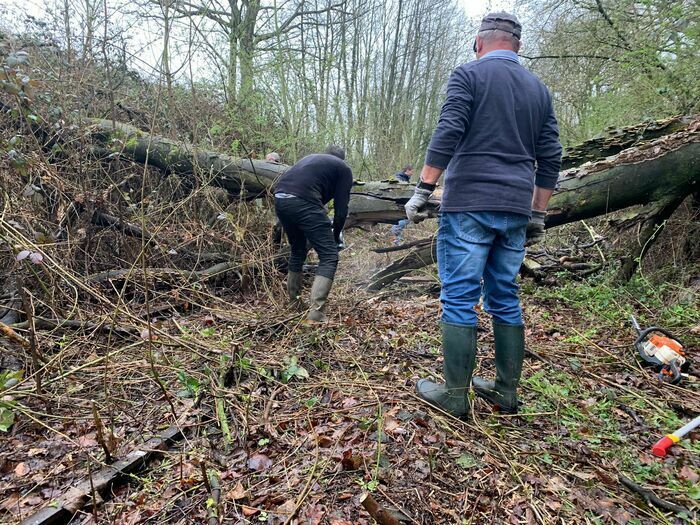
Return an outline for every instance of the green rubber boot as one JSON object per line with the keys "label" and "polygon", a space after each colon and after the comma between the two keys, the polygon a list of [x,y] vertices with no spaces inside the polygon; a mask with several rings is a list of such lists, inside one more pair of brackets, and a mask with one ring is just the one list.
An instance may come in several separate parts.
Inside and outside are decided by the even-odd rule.
{"label": "green rubber boot", "polygon": [[509,325],[493,322],[495,348],[496,381],[490,381],[477,377],[473,377],[472,384],[476,395],[497,406],[501,412],[515,414],[518,410],[517,389],[521,375],[525,349],[524,334],[524,327],[520,325]]}
{"label": "green rubber boot", "polygon": [[420,397],[430,403],[457,417],[466,417],[469,413],[468,390],[475,363],[475,358],[477,342],[477,328],[446,323],[442,323],[442,337],[444,360],[444,372],[445,384],[440,384],[424,379],[419,380],[416,386],[417,392]]}
{"label": "green rubber boot", "polygon": [[291,307],[299,309],[304,305],[301,299],[301,295],[303,279],[303,274],[300,272],[289,272],[287,276],[287,290],[289,298],[289,303]]}
{"label": "green rubber boot", "polygon": [[333,280],[326,277],[317,275],[314,279],[311,290],[310,297],[310,309],[306,319],[312,322],[325,323],[327,320],[325,313],[326,304],[333,282]]}

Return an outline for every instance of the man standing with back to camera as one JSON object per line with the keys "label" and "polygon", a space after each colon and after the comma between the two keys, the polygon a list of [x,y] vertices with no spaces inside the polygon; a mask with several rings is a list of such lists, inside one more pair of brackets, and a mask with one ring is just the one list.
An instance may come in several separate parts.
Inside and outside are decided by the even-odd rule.
{"label": "man standing with back to camera", "polygon": [[[537,77],[520,65],[518,57],[522,26],[514,15],[500,12],[489,14],[483,19],[474,43],[477,60],[455,68],[448,82],[447,93],[438,124],[430,142],[419,182],[413,196],[405,207],[408,218],[416,222],[426,218],[424,208],[442,172],[450,165],[445,177],[437,244],[439,274],[442,285],[442,343],[444,358],[444,385],[421,378],[417,384],[418,395],[427,401],[459,418],[469,414],[468,388],[472,382],[476,394],[506,413],[516,413],[518,406],[516,391],[520,380],[525,347],[523,322],[516,278],[524,257],[526,246],[543,240],[546,208],[556,184],[561,163],[561,146],[550,93]],[[496,372],[495,382],[472,376],[477,346],[477,317],[475,309],[482,293],[482,277],[485,310],[493,317]]]}

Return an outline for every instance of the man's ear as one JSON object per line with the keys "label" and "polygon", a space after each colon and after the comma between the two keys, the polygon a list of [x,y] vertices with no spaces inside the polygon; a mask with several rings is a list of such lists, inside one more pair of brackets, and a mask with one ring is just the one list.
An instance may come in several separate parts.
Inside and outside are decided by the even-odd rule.
{"label": "man's ear", "polygon": [[521,48],[521,42],[518,38],[515,50],[516,54],[520,52]]}

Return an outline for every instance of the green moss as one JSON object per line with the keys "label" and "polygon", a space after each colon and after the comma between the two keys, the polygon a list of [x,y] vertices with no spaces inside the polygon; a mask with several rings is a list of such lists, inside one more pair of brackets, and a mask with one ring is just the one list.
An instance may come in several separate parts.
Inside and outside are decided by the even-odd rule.
{"label": "green moss", "polygon": [[125,148],[128,150],[135,150],[138,146],[138,137],[136,136],[132,136],[125,141]]}

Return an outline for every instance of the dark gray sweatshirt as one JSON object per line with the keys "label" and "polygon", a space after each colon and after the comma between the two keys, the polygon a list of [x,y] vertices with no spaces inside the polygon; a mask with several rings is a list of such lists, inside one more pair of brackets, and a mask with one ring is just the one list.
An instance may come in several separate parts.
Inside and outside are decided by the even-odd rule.
{"label": "dark gray sweatshirt", "polygon": [[441,211],[504,211],[530,215],[534,185],[549,189],[555,188],[560,168],[562,148],[559,139],[558,128],[549,91],[537,77],[520,65],[516,54],[510,51],[494,51],[475,61],[470,62],[455,69],[449,80],[446,99],[443,105],[439,121],[428,148],[425,163],[438,168],[449,169],[445,176]]}

